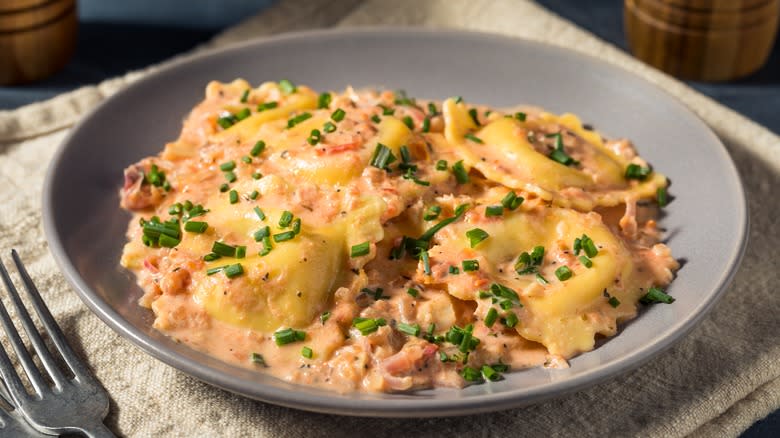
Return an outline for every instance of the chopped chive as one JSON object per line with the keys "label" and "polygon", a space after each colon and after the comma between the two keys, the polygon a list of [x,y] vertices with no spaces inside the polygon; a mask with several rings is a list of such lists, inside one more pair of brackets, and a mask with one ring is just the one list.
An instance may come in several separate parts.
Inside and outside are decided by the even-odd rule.
{"label": "chopped chive", "polygon": [[262,209],[259,207],[254,207],[254,211],[259,219],[261,220],[265,220],[266,218],[266,216]]}
{"label": "chopped chive", "polygon": [[636,164],[631,163],[627,167],[625,173],[625,178],[628,179],[645,180],[650,173],[651,173],[651,169],[648,167],[642,167]]}
{"label": "chopped chive", "polygon": [[160,234],[158,242],[161,247],[172,248],[176,247],[181,241],[182,240],[167,235],[165,234]]}
{"label": "chopped chive", "polygon": [[468,272],[475,271],[479,270],[479,264],[478,260],[463,260],[462,263],[462,268],[464,272]]}
{"label": "chopped chive", "polygon": [[389,116],[394,115],[395,111],[395,109],[390,107],[386,107],[382,105],[378,105],[381,107],[382,111],[382,115]]}
{"label": "chopped chive", "polygon": [[556,269],[555,274],[557,278],[561,281],[565,281],[571,278],[573,274],[573,273],[569,267],[564,265]]}
{"label": "chopped chive", "polygon": [[480,371],[479,371],[474,368],[468,366],[463,368],[461,372],[461,376],[467,381],[472,382],[481,381],[481,375]]}
{"label": "chopped chive", "polygon": [[289,226],[292,221],[293,218],[293,214],[289,211],[285,210],[281,215],[279,220],[278,225],[281,228],[285,228]]}
{"label": "chopped chive", "polygon": [[414,124],[413,120],[410,115],[409,117],[408,115],[402,118],[402,122],[411,130],[415,129],[414,128]]}
{"label": "chopped chive", "polygon": [[442,171],[446,171],[448,168],[448,162],[445,160],[438,160],[436,164],[436,170]]}
{"label": "chopped chive", "polygon": [[370,254],[370,242],[367,241],[356,245],[351,246],[351,257],[354,258],[364,256]]}
{"label": "chopped chive", "polygon": [[311,359],[313,358],[313,351],[310,347],[306,346],[305,345],[302,349],[301,354],[304,358]]}
{"label": "chopped chive", "polygon": [[465,168],[463,164],[463,159],[453,164],[452,169],[455,175],[456,181],[460,184],[465,184],[469,182],[469,178],[468,173]]}
{"label": "chopped chive", "polygon": [[264,367],[268,367],[268,366],[262,354],[257,353],[253,352],[250,356],[250,360],[251,362],[259,365]]}
{"label": "chopped chive", "polygon": [[287,127],[288,129],[293,127],[307,120],[313,116],[310,113],[306,112],[300,114],[289,119],[287,123]]}
{"label": "chopped chive", "polygon": [[236,249],[236,258],[241,259],[246,257],[246,246],[237,246]]}
{"label": "chopped chive", "polygon": [[583,255],[578,258],[582,265],[583,265],[587,268],[591,268],[593,266],[593,262],[587,257]]}
{"label": "chopped chive", "polygon": [[599,253],[598,249],[592,239],[586,235],[582,235],[581,242],[582,248],[587,256],[591,258],[595,257]]}
{"label": "chopped chive", "polygon": [[609,303],[611,307],[616,308],[620,305],[620,303],[619,299],[613,296],[609,298],[608,303]]}
{"label": "chopped chive", "polygon": [[430,130],[430,119],[429,117],[425,117],[423,120],[421,130],[421,132],[426,133],[428,133]]}
{"label": "chopped chive", "polygon": [[498,316],[498,314],[497,310],[493,307],[491,307],[488,311],[485,317],[484,322],[485,326],[490,327],[494,324]]}
{"label": "chopped chive", "polygon": [[543,276],[539,273],[537,272],[535,275],[537,282],[543,285],[548,285],[549,283],[549,281]]}
{"label": "chopped chive", "polygon": [[574,255],[579,255],[579,254],[582,249],[582,239],[580,238],[575,238],[572,248]]}
{"label": "chopped chive", "polygon": [[454,216],[442,220],[427,230],[420,236],[418,240],[425,242],[427,242],[440,230],[444,227],[457,220],[463,215],[468,208],[468,204],[463,204],[456,208]]}
{"label": "chopped chive", "polygon": [[321,141],[321,137],[322,137],[321,133],[318,129],[315,129],[311,130],[310,135],[307,139],[307,142],[311,145],[315,145]]}
{"label": "chopped chive", "polygon": [[245,89],[240,98],[240,102],[242,103],[246,103],[247,102],[250,91],[250,89]]}
{"label": "chopped chive", "polygon": [[222,271],[226,266],[219,266],[221,267],[216,267],[208,269],[207,269],[206,273],[209,277],[210,276]]}
{"label": "chopped chive", "polygon": [[256,200],[259,195],[259,193],[257,190],[253,190],[249,195],[249,198],[252,200]]}
{"label": "chopped chive", "polygon": [[199,221],[189,221],[184,224],[184,230],[188,232],[196,233],[200,234],[205,232],[208,228],[208,223]]}
{"label": "chopped chive", "polygon": [[526,121],[526,114],[523,112],[517,112],[514,114],[514,118],[520,121]]}
{"label": "chopped chive", "polygon": [[419,324],[407,324],[402,322],[398,322],[396,328],[400,331],[408,335],[416,337],[420,335],[421,329]]}
{"label": "chopped chive", "polygon": [[455,267],[454,265],[449,267],[448,272],[450,274],[456,275],[460,273],[460,269],[456,266]]}
{"label": "chopped chive", "polygon": [[546,137],[551,138],[555,138],[555,149],[550,153],[549,158],[559,163],[567,166],[579,164],[579,162],[575,160],[565,152],[563,143],[562,134],[560,132],[552,134],[547,134]]}
{"label": "chopped chive", "polygon": [[429,221],[434,220],[438,218],[442,210],[440,206],[436,205],[433,205],[428,208],[424,214],[423,219],[427,221]]}
{"label": "chopped chive", "polygon": [[342,121],[345,117],[346,113],[343,109],[339,108],[338,107],[331,115],[331,119],[336,122],[338,122]]}
{"label": "chopped chive", "polygon": [[532,251],[530,255],[532,263],[537,266],[542,264],[544,256],[545,252],[545,248],[542,246],[535,246]]}
{"label": "chopped chive", "polygon": [[524,201],[524,197],[518,197],[514,191],[509,191],[504,197],[501,202],[503,207],[509,210],[514,210],[520,206]]}
{"label": "chopped chive", "polygon": [[370,118],[374,123],[379,124],[381,122],[381,118],[380,116],[375,114]]}
{"label": "chopped chive", "polygon": [[236,181],[237,179],[237,177],[235,173],[231,171],[226,171],[228,172],[224,172],[223,175],[228,182],[231,183]]}
{"label": "chopped chive", "polygon": [[476,108],[472,108],[468,110],[468,113],[475,124],[477,126],[481,126],[478,115],[478,112]]}
{"label": "chopped chive", "polygon": [[263,103],[262,103],[258,105],[257,109],[258,113],[266,110],[273,109],[278,107],[278,102],[274,101]]}
{"label": "chopped chive", "polygon": [[232,264],[225,267],[224,270],[224,274],[229,278],[233,278],[242,275],[244,272],[242,265],[239,263],[235,263],[237,264]]}
{"label": "chopped chive", "polygon": [[488,365],[484,365],[481,367],[481,371],[482,375],[486,380],[491,381],[497,381],[501,379],[501,375],[490,366]]}
{"label": "chopped chive", "polygon": [[504,208],[501,204],[496,206],[487,206],[485,210],[485,216],[487,217],[491,217],[502,216]]}
{"label": "chopped chive", "polygon": [[514,328],[517,324],[518,323],[518,319],[517,315],[513,312],[507,312],[506,316],[505,317],[505,326],[510,328]]}
{"label": "chopped chive", "polygon": [[234,204],[238,202],[239,200],[238,194],[236,190],[230,190],[229,195],[229,200],[230,204]]}
{"label": "chopped chive", "polygon": [[485,231],[479,228],[475,228],[467,231],[466,234],[467,238],[469,239],[471,248],[473,248],[481,242],[488,238],[489,234]]}
{"label": "chopped chive", "polygon": [[213,253],[210,253],[205,255],[204,254],[203,259],[204,261],[209,262],[214,261],[220,258],[221,258],[221,256],[217,254]]}
{"label": "chopped chive", "polygon": [[276,331],[273,335],[274,341],[278,346],[282,346],[288,344],[305,340],[306,336],[306,331],[301,331],[295,330],[291,328],[287,328]]}
{"label": "chopped chive", "polygon": [[266,147],[266,143],[262,140],[258,140],[255,144],[251,150],[250,153],[251,156],[255,157],[262,153]]}
{"label": "chopped chive", "polygon": [[668,196],[666,188],[662,187],[658,187],[656,194],[656,197],[657,203],[659,207],[665,207],[668,203]]}
{"label": "chopped chive", "polygon": [[464,135],[464,139],[465,138],[479,144],[484,144],[484,141],[472,133],[468,133]]}
{"label": "chopped chive", "polygon": [[406,145],[402,145],[399,149],[400,154],[402,162],[407,164],[411,162],[411,154],[407,146]]}
{"label": "chopped chive", "polygon": [[324,123],[323,127],[323,131],[326,133],[331,133],[335,131],[336,131],[336,125],[329,121],[328,121]]}
{"label": "chopped chive", "polygon": [[278,243],[281,242],[290,240],[294,238],[295,236],[295,232],[293,231],[288,231],[286,232],[280,233],[273,235],[273,240]]}
{"label": "chopped chive", "polygon": [[655,287],[651,287],[648,291],[640,300],[643,304],[648,304],[658,302],[669,304],[673,303],[676,299],[667,294],[659,288]]}
{"label": "chopped chive", "polygon": [[464,101],[462,96],[455,96],[454,99],[455,99],[454,103],[458,104],[463,102]]}
{"label": "chopped chive", "polygon": [[251,114],[251,112],[249,108],[244,108],[237,112],[235,116],[238,121],[244,120],[244,119],[248,118]]}
{"label": "chopped chive", "polygon": [[328,92],[324,92],[318,95],[318,109],[325,109],[329,107],[331,103],[332,99],[332,95]]}
{"label": "chopped chive", "polygon": [[353,321],[353,327],[357,328],[364,336],[377,331],[379,327],[386,325],[386,321],[382,318],[378,318],[374,319],[370,318],[355,318]]}
{"label": "chopped chive", "polygon": [[190,200],[185,200],[185,201],[183,204],[183,208],[185,211],[189,211],[193,209],[194,205],[193,204]]}
{"label": "chopped chive", "polygon": [[418,290],[414,288],[408,288],[407,290],[407,294],[415,298],[418,296]]}
{"label": "chopped chive", "polygon": [[228,129],[229,128],[237,122],[237,121],[236,117],[231,114],[227,114],[227,115],[220,116],[216,121],[218,125],[224,129]]}
{"label": "chopped chive", "polygon": [[422,250],[420,253],[420,259],[421,259],[423,263],[424,273],[427,275],[431,275],[430,258],[427,250]]}
{"label": "chopped chive", "polygon": [[286,79],[283,79],[279,81],[279,87],[281,91],[285,94],[291,94],[296,92],[297,91],[297,87],[290,81]]}
{"label": "chopped chive", "polygon": [[211,252],[221,256],[228,257],[235,257],[236,251],[236,247],[229,245],[219,241],[215,241],[212,247]]}
{"label": "chopped chive", "polygon": [[243,156],[241,159],[243,163],[250,164],[252,162],[252,158],[249,156]]}
{"label": "chopped chive", "polygon": [[377,143],[377,145],[370,161],[371,165],[380,169],[383,169],[396,160],[396,158],[392,152],[391,149],[381,143]]}
{"label": "chopped chive", "polygon": [[300,218],[297,218],[293,220],[291,228],[294,234],[298,235],[301,231],[302,222]]}
{"label": "chopped chive", "polygon": [[255,232],[253,235],[255,241],[258,242],[264,239],[265,238],[270,236],[270,227],[268,226],[264,226],[264,227]]}
{"label": "chopped chive", "polygon": [[429,102],[427,108],[428,106],[428,111],[431,116],[434,116],[438,114],[438,111],[436,106],[433,102]]}
{"label": "chopped chive", "polygon": [[260,256],[264,256],[270,253],[273,248],[271,241],[271,236],[267,236],[262,239],[263,247],[259,253]]}
{"label": "chopped chive", "polygon": [[320,320],[323,325],[330,319],[331,315],[332,315],[330,311],[326,311],[320,316]]}

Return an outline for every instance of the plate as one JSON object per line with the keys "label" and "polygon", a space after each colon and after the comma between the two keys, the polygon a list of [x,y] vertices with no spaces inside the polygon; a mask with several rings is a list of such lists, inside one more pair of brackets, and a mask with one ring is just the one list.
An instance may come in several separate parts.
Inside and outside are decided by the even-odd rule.
{"label": "plate", "polygon": [[[319,31],[284,35],[185,58],[168,65],[111,97],[73,129],[52,161],[44,187],[43,211],[46,235],[55,258],[82,300],[110,327],[159,360],[208,383],[259,400],[300,409],[339,414],[374,416],[427,416],[462,415],[521,406],[581,389],[639,366],[683,337],[699,322],[724,291],[737,268],[746,243],[747,215],[743,189],[734,165],[719,139],[688,109],[654,85],[606,62],[564,49],[525,40],[472,32],[387,29],[377,30]],[[505,380],[461,389],[437,389],[408,394],[343,394],[297,385],[224,363],[173,341],[151,328],[153,313],[136,305],[141,292],[130,273],[118,266],[129,215],[118,207],[123,168],[145,156],[156,154],[180,133],[182,118],[202,97],[209,80],[230,81],[240,76],[254,84],[284,78],[320,89],[375,86],[406,90],[413,96],[440,99],[459,94],[471,102],[503,107],[525,102],[555,112],[574,112],[608,136],[631,138],[642,155],[671,178],[673,200],[661,222],[674,255],[686,262],[668,291],[678,300],[671,305],[652,305],[595,350],[574,358],[566,370],[531,369],[508,373]]]}

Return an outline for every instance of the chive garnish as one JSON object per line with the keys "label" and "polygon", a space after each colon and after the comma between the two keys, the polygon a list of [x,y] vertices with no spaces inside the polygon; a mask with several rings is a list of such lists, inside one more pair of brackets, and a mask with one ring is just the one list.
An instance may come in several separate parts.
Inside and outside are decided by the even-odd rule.
{"label": "chive garnish", "polygon": [[265,238],[270,236],[270,227],[268,226],[264,226],[264,227],[255,232],[253,235],[255,241],[258,242],[264,239]]}
{"label": "chive garnish", "polygon": [[489,234],[485,231],[479,228],[475,228],[467,231],[466,234],[467,238],[469,239],[471,248],[473,248],[481,242],[488,238]]}
{"label": "chive garnish", "polygon": [[650,173],[651,173],[651,169],[648,167],[642,167],[636,164],[631,163],[627,167],[625,173],[625,178],[628,179],[645,180]]}
{"label": "chive garnish", "polygon": [[549,281],[543,276],[539,273],[537,272],[535,275],[537,282],[543,285],[548,285],[549,283]]}
{"label": "chive garnish", "polygon": [[352,246],[350,256],[353,258],[364,256],[370,254],[370,242],[367,241],[362,243]]}
{"label": "chive garnish", "polygon": [[225,267],[226,266],[219,266],[221,267],[216,267],[208,269],[207,269],[206,273],[209,277],[210,276],[222,271]]}
{"label": "chive garnish", "polygon": [[518,323],[518,319],[517,315],[513,312],[507,312],[506,316],[505,317],[505,326],[510,328],[514,328],[517,324]]}
{"label": "chive garnish", "polygon": [[471,133],[468,133],[464,135],[464,139],[465,138],[479,144],[484,144],[483,140]]}
{"label": "chive garnish", "polygon": [[296,92],[297,91],[297,87],[290,81],[286,79],[283,79],[279,81],[279,87],[281,91],[285,94],[291,94]]}
{"label": "chive garnish", "polygon": [[211,251],[216,254],[220,256],[229,257],[235,257],[236,251],[236,247],[229,245],[219,241],[214,241]]}
{"label": "chive garnish", "polygon": [[235,182],[237,179],[237,177],[235,173],[231,171],[226,171],[228,172],[223,172],[223,175],[228,182],[229,183]]}
{"label": "chive garnish", "polygon": [[414,124],[413,120],[410,115],[409,117],[408,115],[402,118],[402,122],[411,130],[415,129],[414,128]]}
{"label": "chive garnish", "polygon": [[489,381],[497,381],[501,379],[501,375],[490,366],[488,365],[483,365],[481,368],[481,373],[484,378]]}
{"label": "chive garnish", "polygon": [[478,115],[478,112],[476,108],[472,108],[468,110],[468,113],[475,124],[477,126],[481,126]]}
{"label": "chive garnish", "polygon": [[662,187],[658,187],[656,194],[656,197],[657,203],[659,207],[665,207],[668,203],[668,196],[666,188]]}
{"label": "chive garnish", "polygon": [[287,241],[293,239],[296,235],[294,231],[288,231],[286,232],[280,233],[273,235],[273,240],[278,243],[280,242]]}
{"label": "chive garnish", "polygon": [[251,111],[247,108],[244,108],[237,112],[235,116],[238,121],[239,121],[243,120],[247,118],[251,115]]}
{"label": "chive garnish", "polygon": [[456,275],[460,273],[460,269],[456,266],[450,266],[448,270],[448,273],[451,274]]}
{"label": "chive garnish", "polygon": [[390,148],[378,142],[373,154],[369,164],[380,169],[384,169],[390,164],[396,160],[396,158],[392,152]]}
{"label": "chive garnish", "polygon": [[293,127],[307,120],[313,116],[310,113],[306,112],[300,114],[289,119],[287,123],[287,127],[288,129]]}
{"label": "chive garnish", "polygon": [[308,138],[307,137],[307,142],[311,145],[315,145],[321,141],[321,136],[322,138],[321,132],[317,129],[312,129]]}
{"label": "chive garnish", "polygon": [[279,220],[278,225],[281,228],[285,228],[289,226],[292,221],[293,218],[293,214],[289,211],[285,210],[281,215]]}
{"label": "chive garnish", "polygon": [[236,257],[237,259],[241,259],[246,257],[246,246],[237,246],[236,249]]}
{"label": "chive garnish", "polygon": [[593,262],[587,257],[583,255],[578,258],[582,265],[583,265],[587,268],[591,268],[593,266]]}
{"label": "chive garnish", "polygon": [[254,211],[259,219],[261,220],[265,220],[266,218],[266,216],[262,209],[259,207],[254,207]]}
{"label": "chive garnish", "polygon": [[421,259],[423,263],[424,273],[427,275],[431,275],[430,258],[427,250],[422,250],[420,253],[420,259]]}
{"label": "chive garnish", "polygon": [[204,261],[209,262],[214,261],[220,258],[221,258],[221,256],[217,254],[213,253],[210,253],[205,255],[204,254],[203,259]]}
{"label": "chive garnish", "polygon": [[158,242],[159,246],[169,248],[173,248],[177,246],[181,241],[182,240],[167,235],[162,233],[159,237]]}
{"label": "chive garnish", "polygon": [[208,223],[206,222],[193,221],[189,221],[184,224],[184,230],[189,232],[196,233],[200,234],[205,232],[208,228]]}
{"label": "chive garnish", "polygon": [[244,156],[240,159],[246,164],[250,164],[252,162],[252,158],[249,156]]}
{"label": "chive garnish", "polygon": [[659,302],[663,303],[670,304],[675,301],[675,298],[667,294],[659,288],[655,287],[651,287],[648,291],[640,300],[643,304],[647,304]]}
{"label": "chive garnish", "polygon": [[582,248],[587,256],[591,258],[595,257],[598,253],[598,249],[592,239],[586,235],[581,236],[581,244]]}
{"label": "chive garnish", "polygon": [[330,311],[326,311],[320,316],[320,320],[323,325],[329,320],[331,316],[331,312]]}
{"label": "chive garnish", "polygon": [[335,131],[336,131],[336,125],[329,121],[328,121],[324,123],[323,127],[323,131],[326,133],[331,133]]}
{"label": "chive garnish", "polygon": [[438,218],[442,210],[440,206],[436,205],[433,205],[428,208],[424,214],[423,219],[427,221],[429,221],[434,220]]}
{"label": "chive garnish", "polygon": [[426,133],[428,133],[430,130],[430,119],[429,117],[425,117],[423,120],[421,130],[421,132]]}
{"label": "chive garnish", "polygon": [[338,122],[342,121],[345,117],[346,113],[343,109],[339,108],[338,107],[331,115],[331,119],[336,122]]}
{"label": "chive garnish", "polygon": [[449,218],[444,219],[427,230],[420,236],[418,240],[427,242],[440,230],[444,227],[457,220],[463,215],[468,208],[468,204],[463,204],[456,208],[454,216]]}
{"label": "chive garnish", "polygon": [[619,299],[613,296],[609,298],[608,303],[609,303],[611,307],[616,308],[620,305],[620,303]]}
{"label": "chive garnish", "polygon": [[302,357],[309,359],[312,359],[313,357],[313,351],[310,347],[306,346],[305,345],[302,349],[301,353]]}
{"label": "chive garnish", "polygon": [[463,368],[461,372],[461,376],[467,381],[471,382],[475,382],[481,380],[481,372],[471,367],[468,366]]}
{"label": "chive garnish", "polygon": [[560,133],[550,134],[546,135],[546,137],[555,138],[555,149],[550,153],[549,158],[559,163],[567,166],[572,165],[576,165],[580,163],[575,160],[565,152],[562,138],[562,134]]}
{"label": "chive garnish", "polygon": [[239,263],[235,263],[237,264],[232,264],[225,267],[224,270],[224,274],[229,278],[233,278],[241,275],[244,273],[242,265]]}
{"label": "chive garnish", "polygon": [[459,160],[461,161],[456,162],[452,167],[456,180],[460,184],[465,184],[469,182],[469,178],[468,173],[465,168],[463,164],[463,160]]}
{"label": "chive garnish", "polygon": [[235,161],[231,160],[220,164],[220,166],[219,166],[221,170],[226,172],[228,171],[232,171],[236,166]]}
{"label": "chive garnish", "polygon": [[487,206],[485,210],[485,216],[487,217],[491,217],[502,216],[504,207],[502,205],[498,205],[496,206]]}
{"label": "chive garnish", "polygon": [[555,274],[557,278],[561,281],[565,281],[571,278],[573,274],[573,273],[569,267],[564,265],[556,269]]}
{"label": "chive garnish", "polygon": [[428,107],[428,111],[431,116],[434,116],[438,114],[438,111],[436,106],[433,102],[429,102],[427,106]]}
{"label": "chive garnish", "polygon": [[252,200],[256,200],[259,195],[259,193],[257,190],[253,190],[249,195],[249,198]]}
{"label": "chive garnish", "polygon": [[379,327],[386,325],[386,321],[382,318],[355,318],[353,321],[353,327],[357,328],[364,336],[377,331]]}
{"label": "chive garnish", "polygon": [[268,366],[264,358],[261,354],[253,352],[250,356],[250,361],[253,363],[260,365],[264,367],[268,367]]}
{"label": "chive garnish", "polygon": [[485,317],[484,322],[485,326],[490,327],[494,324],[498,316],[498,312],[495,308],[491,307],[488,311]]}
{"label": "chive garnish", "polygon": [[266,110],[273,109],[278,107],[278,102],[274,101],[263,103],[262,103],[258,105],[257,110],[258,112],[262,112]]}
{"label": "chive garnish", "polygon": [[229,195],[229,200],[230,204],[234,204],[238,202],[239,200],[238,194],[236,190],[230,190]]}
{"label": "chive garnish", "polygon": [[325,109],[329,107],[332,100],[332,95],[328,92],[324,92],[318,95],[318,109]]}
{"label": "chive garnish", "polygon": [[250,89],[245,89],[240,98],[240,102],[242,103],[246,103],[247,102],[250,91]]}
{"label": "chive garnish", "polygon": [[376,115],[372,115],[370,119],[375,123],[378,124],[381,122],[381,118],[380,116],[375,114]]}
{"label": "chive garnish", "polygon": [[395,109],[390,107],[386,107],[382,105],[379,105],[382,110],[382,115],[389,116],[394,115],[395,111]]}
{"label": "chive garnish", "polygon": [[291,228],[294,234],[296,235],[300,234],[301,230],[302,222],[300,218],[295,218],[292,223],[292,224]]}
{"label": "chive garnish", "polygon": [[509,210],[514,210],[520,206],[524,201],[524,197],[518,197],[514,191],[509,191],[504,197],[501,202],[503,207]]}
{"label": "chive garnish", "polygon": [[401,332],[411,336],[419,336],[421,329],[419,324],[407,324],[402,322],[398,322],[396,328]]}
{"label": "chive garnish", "polygon": [[267,236],[262,239],[263,247],[259,253],[260,256],[264,256],[270,253],[273,248],[271,241],[271,236]]}
{"label": "chive garnish", "polygon": [[462,267],[463,271],[468,272],[475,271],[479,270],[479,264],[478,260],[463,260],[462,263]]}
{"label": "chive garnish", "polygon": [[436,170],[442,171],[446,171],[448,168],[448,162],[445,160],[438,160],[436,164]]}
{"label": "chive garnish", "polygon": [[288,344],[305,340],[306,336],[306,331],[301,331],[295,330],[291,328],[287,328],[276,331],[273,335],[274,341],[278,346],[282,346]]}
{"label": "chive garnish", "polygon": [[408,288],[407,290],[407,294],[415,298],[418,296],[418,290],[414,288]]}
{"label": "chive garnish", "polygon": [[526,121],[526,114],[522,112],[517,112],[514,114],[514,118],[522,122],[522,121]]}
{"label": "chive garnish", "polygon": [[234,115],[228,113],[219,117],[216,121],[218,125],[224,129],[228,129],[238,121]]}
{"label": "chive garnish", "polygon": [[255,144],[251,150],[250,153],[251,156],[255,157],[262,153],[266,147],[266,143],[262,140],[258,140]]}
{"label": "chive garnish", "polygon": [[458,104],[463,102],[464,101],[462,96],[455,96],[455,98],[454,103]]}

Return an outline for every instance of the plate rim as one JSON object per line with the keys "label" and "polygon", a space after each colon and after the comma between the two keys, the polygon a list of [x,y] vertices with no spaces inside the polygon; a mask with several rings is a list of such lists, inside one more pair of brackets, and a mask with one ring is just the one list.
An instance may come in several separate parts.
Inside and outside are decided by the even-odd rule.
{"label": "plate rim", "polygon": [[521,394],[512,391],[450,399],[427,398],[395,400],[321,396],[260,384],[262,392],[249,391],[241,383],[245,380],[223,374],[217,370],[168,350],[129,324],[85,282],[66,253],[62,240],[56,232],[53,207],[54,181],[60,168],[60,163],[76,133],[110,101],[132,92],[133,88],[169,71],[213,55],[242,50],[250,46],[261,46],[325,36],[358,36],[368,34],[392,37],[402,34],[419,38],[449,36],[536,46],[590,62],[605,62],[595,56],[547,42],[489,32],[460,29],[437,29],[393,26],[388,27],[305,30],[255,38],[234,44],[178,55],[156,67],[152,72],[129,84],[100,103],[81,118],[58,146],[47,169],[42,192],[42,214],[45,236],[51,252],[63,275],[79,297],[95,315],[119,335],[131,341],[134,346],[167,365],[209,384],[252,399],[301,410],[340,415],[407,418],[462,415],[504,410],[536,403],[578,391],[635,369],[656,357],[684,338],[709,312],[725,293],[737,272],[746,250],[749,227],[749,215],[744,185],[734,162],[722,141],[696,113],[662,87],[620,65],[607,61],[609,68],[631,76],[666,96],[669,102],[690,116],[696,128],[704,132],[720,147],[716,149],[734,178],[739,204],[733,210],[739,214],[737,224],[740,230],[736,247],[730,257],[727,269],[709,298],[695,307],[687,318],[668,328],[661,336],[634,352],[567,379],[527,390]]}

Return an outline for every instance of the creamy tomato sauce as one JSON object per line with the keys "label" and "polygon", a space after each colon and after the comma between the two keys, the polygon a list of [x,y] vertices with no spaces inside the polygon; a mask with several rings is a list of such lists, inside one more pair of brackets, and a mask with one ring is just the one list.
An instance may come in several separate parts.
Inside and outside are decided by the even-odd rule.
{"label": "creamy tomato sauce", "polygon": [[338,391],[407,391],[435,387],[458,387],[500,379],[502,373],[535,366],[566,367],[567,359],[594,348],[596,338],[617,335],[619,323],[636,316],[639,303],[673,302],[663,291],[679,266],[663,243],[655,218],[667,201],[665,177],[648,166],[628,140],[606,140],[570,114],[554,115],[532,107],[510,112],[471,104],[455,97],[442,102],[417,100],[400,93],[372,90],[317,93],[307,87],[284,81],[252,87],[245,81],[208,84],[205,99],[187,116],[180,136],[157,154],[126,168],[120,206],[134,213],[121,263],[135,274],[144,293],[139,304],[155,312],[155,328],[190,346],[225,360],[295,383],[315,385]]}

